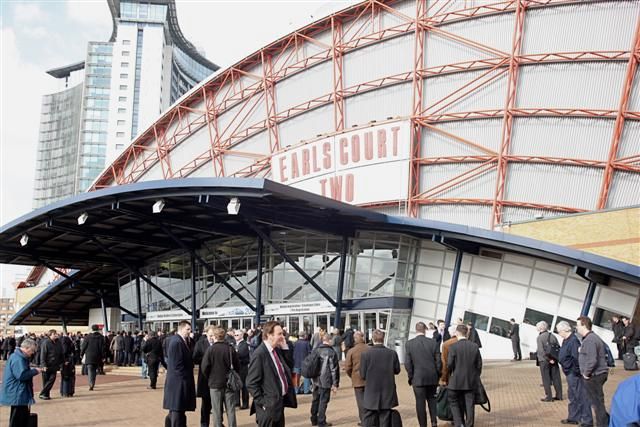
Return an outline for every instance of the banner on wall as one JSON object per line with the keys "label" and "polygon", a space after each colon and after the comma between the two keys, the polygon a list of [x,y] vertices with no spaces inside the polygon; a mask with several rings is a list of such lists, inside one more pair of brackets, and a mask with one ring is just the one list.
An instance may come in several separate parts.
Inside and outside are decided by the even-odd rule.
{"label": "banner on wall", "polygon": [[408,192],[409,161],[410,151],[410,120],[383,123],[341,133],[287,149],[273,155],[271,159],[272,180],[340,201],[352,204],[363,204],[382,201],[406,199]]}
{"label": "banner on wall", "polygon": [[290,303],[272,304],[266,304],[264,308],[264,315],[285,315],[303,313],[318,313],[335,311],[335,307],[327,301],[313,301],[311,302]]}
{"label": "banner on wall", "polygon": [[200,317],[203,318],[226,317],[250,316],[254,316],[254,311],[250,308],[246,306],[241,306],[237,307],[229,307],[209,308],[200,310]]}
{"label": "banner on wall", "polygon": [[170,310],[166,311],[162,311],[150,312],[146,313],[146,321],[149,322],[155,321],[176,320],[187,320],[191,319],[191,316],[181,310]]}

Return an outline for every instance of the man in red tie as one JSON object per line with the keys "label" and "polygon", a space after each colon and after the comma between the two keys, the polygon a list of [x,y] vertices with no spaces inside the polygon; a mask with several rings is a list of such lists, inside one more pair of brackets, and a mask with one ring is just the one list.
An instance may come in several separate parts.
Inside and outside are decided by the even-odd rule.
{"label": "man in red tie", "polygon": [[246,381],[247,387],[253,398],[251,414],[255,413],[257,425],[261,427],[285,427],[284,407],[297,408],[297,401],[291,379],[291,371],[293,364],[292,353],[286,343],[282,327],[277,321],[270,321],[263,326],[263,342],[256,349],[251,360]]}

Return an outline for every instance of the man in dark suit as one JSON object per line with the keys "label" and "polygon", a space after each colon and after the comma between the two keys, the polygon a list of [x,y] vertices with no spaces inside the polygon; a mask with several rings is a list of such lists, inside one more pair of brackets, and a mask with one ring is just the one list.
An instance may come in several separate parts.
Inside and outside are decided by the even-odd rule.
{"label": "man in dark suit", "polygon": [[[208,427],[210,423],[212,408],[210,390],[208,384],[208,379],[201,368],[199,370],[197,383],[196,396],[202,399],[200,423],[202,427]],[[216,326],[210,326],[206,329],[206,333],[196,342],[193,354],[193,360],[194,364],[201,365],[204,356],[208,348],[214,344],[214,336],[213,332]]]}
{"label": "man in dark suit", "polygon": [[455,333],[458,339],[457,343],[452,344],[448,352],[447,365],[450,376],[448,386],[448,396],[455,427],[473,427],[475,415],[474,408],[474,392],[479,384],[479,380],[482,368],[482,360],[478,345],[467,339],[468,329],[466,325],[457,325]]}
{"label": "man in dark suit", "polygon": [[239,329],[234,332],[236,343],[235,347],[239,358],[239,365],[237,369],[242,381],[243,385],[239,398],[237,399],[240,403],[240,409],[248,409],[249,405],[249,394],[246,385],[246,379],[248,372],[248,368],[250,360],[250,352],[248,344],[244,337],[245,335],[243,330]]}
{"label": "man in dark suit", "polygon": [[511,340],[514,356],[513,361],[520,361],[522,358],[520,343],[519,328],[519,324],[516,323],[514,318],[510,318],[511,329],[508,331],[508,335]]}
{"label": "man in dark suit", "polygon": [[150,385],[146,388],[151,389],[156,389],[157,378],[160,364],[166,369],[167,367],[165,362],[162,344],[154,331],[150,331],[143,339],[142,351],[145,355],[146,361],[148,365],[148,374],[150,381]]}
{"label": "man in dark suit", "polygon": [[435,427],[437,424],[437,411],[436,392],[439,379],[441,374],[442,362],[438,344],[433,339],[425,337],[426,325],[422,322],[418,322],[415,327],[416,331],[416,337],[408,341],[406,345],[405,368],[407,371],[409,384],[413,387],[417,417],[420,427],[427,427],[426,407],[425,402],[428,403],[431,425]]}
{"label": "man in dark suit", "polygon": [[291,379],[291,371],[293,364],[292,354],[286,343],[284,334],[280,323],[272,320],[263,325],[262,342],[254,351],[250,362],[246,381],[248,390],[253,397],[253,402],[250,414],[255,413],[258,426],[263,427],[285,427],[284,407],[297,408],[297,402],[294,388]]}
{"label": "man in dark suit", "polygon": [[391,427],[391,409],[398,406],[398,401],[394,376],[400,373],[400,364],[396,352],[384,346],[384,333],[380,330],[375,330],[372,335],[373,341],[373,346],[361,355],[360,368],[360,377],[366,381],[363,406],[365,411],[363,423],[365,427]]}
{"label": "man in dark suit", "polygon": [[178,326],[177,333],[168,339],[166,356],[167,360],[167,373],[164,388],[163,408],[169,410],[170,427],[186,427],[186,418],[185,411],[194,411],[196,407],[196,398],[192,354],[187,342],[191,332],[191,324],[187,321],[181,321]]}
{"label": "man in dark suit", "polygon": [[104,361],[104,338],[100,333],[97,325],[91,325],[92,333],[87,336],[81,344],[81,357],[85,358],[84,362],[86,365],[88,370],[89,384],[89,389],[90,391],[94,389],[96,379],[97,369],[102,361]]}

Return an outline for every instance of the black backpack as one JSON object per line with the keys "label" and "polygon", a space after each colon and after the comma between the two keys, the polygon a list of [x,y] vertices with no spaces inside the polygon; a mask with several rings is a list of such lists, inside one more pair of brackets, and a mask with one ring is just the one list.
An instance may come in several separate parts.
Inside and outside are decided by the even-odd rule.
{"label": "black backpack", "polygon": [[318,377],[320,375],[322,367],[322,358],[317,350],[313,350],[310,354],[307,355],[303,361],[301,368],[301,375],[304,377],[309,379]]}
{"label": "black backpack", "polygon": [[548,335],[546,345],[544,345],[545,357],[550,361],[558,361],[559,359],[560,346],[556,339],[555,342],[551,342],[552,333],[548,331]]}

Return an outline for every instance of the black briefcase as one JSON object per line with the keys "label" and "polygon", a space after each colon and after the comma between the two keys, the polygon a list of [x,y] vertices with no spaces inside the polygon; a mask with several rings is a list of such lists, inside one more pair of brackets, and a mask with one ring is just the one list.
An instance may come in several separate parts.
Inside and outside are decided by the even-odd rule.
{"label": "black briefcase", "polygon": [[623,356],[623,361],[624,369],[626,370],[633,371],[638,370],[637,356],[633,353],[625,353]]}
{"label": "black briefcase", "polygon": [[397,410],[393,409],[391,411],[391,426],[394,427],[402,427],[402,421],[400,413]]}
{"label": "black briefcase", "polygon": [[38,427],[38,415],[35,413],[30,413],[28,424],[28,426],[26,427]]}

